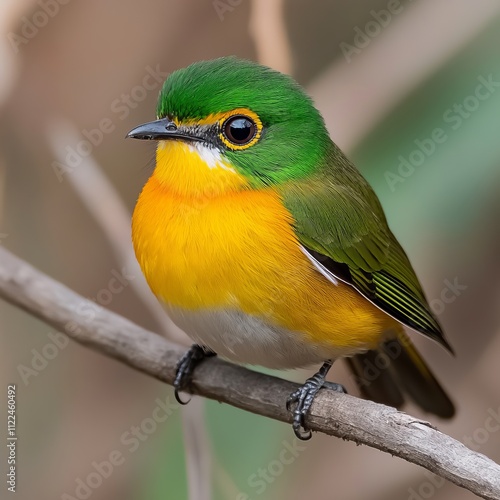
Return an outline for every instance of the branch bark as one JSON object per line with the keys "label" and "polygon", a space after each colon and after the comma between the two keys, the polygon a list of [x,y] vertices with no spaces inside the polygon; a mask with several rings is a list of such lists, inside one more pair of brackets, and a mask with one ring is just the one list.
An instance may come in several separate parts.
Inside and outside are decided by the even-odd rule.
{"label": "branch bark", "polygon": [[[485,499],[500,500],[500,466],[484,456],[471,450],[449,436],[438,431],[427,422],[383,405],[322,389],[316,398],[306,423],[311,430],[370,446],[421,466]],[[89,301],[0,247],[0,297],[65,333],[74,340],[169,384],[173,383],[177,363],[184,352],[182,348]],[[297,384],[274,377],[258,373],[216,358],[209,358],[196,369],[192,386],[192,392],[263,416],[290,423],[290,415],[284,407],[288,395],[297,388]]]}

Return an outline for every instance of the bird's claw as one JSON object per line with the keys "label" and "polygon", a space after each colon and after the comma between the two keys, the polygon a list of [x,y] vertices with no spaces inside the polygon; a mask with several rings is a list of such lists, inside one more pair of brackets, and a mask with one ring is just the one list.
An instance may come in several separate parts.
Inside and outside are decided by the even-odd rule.
{"label": "bird's claw", "polygon": [[177,402],[182,405],[186,404],[190,401],[190,397],[185,401],[180,397],[179,392],[185,389],[190,383],[195,368],[205,357],[214,355],[216,354],[205,349],[201,346],[194,344],[182,357],[177,366],[176,376],[173,384],[174,388],[174,395]]}
{"label": "bird's claw", "polygon": [[324,387],[338,392],[345,393],[347,392],[343,386],[339,384],[325,381],[323,373],[319,372],[312,377],[306,380],[306,382],[289,396],[286,402],[287,411],[291,411],[292,404],[296,404],[293,414],[293,420],[292,427],[297,438],[301,440],[309,440],[312,435],[311,431],[305,427],[305,418],[312,405],[315,398],[320,389]]}

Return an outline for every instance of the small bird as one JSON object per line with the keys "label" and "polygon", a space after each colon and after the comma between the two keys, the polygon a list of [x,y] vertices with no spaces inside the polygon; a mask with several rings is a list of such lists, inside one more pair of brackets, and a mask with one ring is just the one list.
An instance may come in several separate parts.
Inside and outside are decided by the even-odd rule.
{"label": "small bird", "polygon": [[304,420],[317,392],[325,386],[344,392],[343,386],[324,381],[334,359],[345,357],[364,396],[399,408],[409,396],[422,408],[443,418],[453,417],[454,406],[403,330],[404,325],[431,338],[452,352],[427,301],[407,256],[389,228],[378,198],[365,179],[330,138],[322,117],[310,98],[292,78],[262,65],[230,56],[196,63],[172,73],[166,80],[158,97],[157,120],[135,127],[126,137],[158,141],[154,171],[142,190],[133,213],[132,236],[135,253],[150,288],[175,323],[196,342],[179,362],[175,384],[176,395],[188,386],[194,370],[205,357],[217,354],[230,361],[279,369],[290,369],[322,363],[320,370],[288,398],[287,407],[292,412],[294,433],[303,440],[311,437]]}

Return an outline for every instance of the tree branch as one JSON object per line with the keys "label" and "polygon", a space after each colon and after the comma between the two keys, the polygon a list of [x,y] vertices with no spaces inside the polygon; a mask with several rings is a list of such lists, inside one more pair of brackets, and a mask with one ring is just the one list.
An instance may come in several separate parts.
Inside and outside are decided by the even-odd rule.
{"label": "tree branch", "polygon": [[[307,419],[307,425],[312,430],[367,445],[417,464],[486,499],[500,500],[500,467],[485,456],[470,450],[459,442],[435,429],[428,423],[383,405],[322,389],[317,396]],[[85,299],[61,284],[43,274],[0,247],[0,297],[32,314],[78,342],[119,360],[134,368],[169,384],[173,383],[177,363],[183,353],[182,348]],[[284,407],[288,395],[297,388],[297,384],[243,368],[216,358],[209,358],[196,369],[192,386],[192,392],[263,416],[290,423],[291,417]]]}

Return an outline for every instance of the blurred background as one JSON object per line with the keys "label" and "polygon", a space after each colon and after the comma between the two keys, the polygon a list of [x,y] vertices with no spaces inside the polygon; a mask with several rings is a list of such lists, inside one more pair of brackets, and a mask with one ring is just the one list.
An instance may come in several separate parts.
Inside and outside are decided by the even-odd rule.
{"label": "blurred background", "polygon": [[[259,61],[293,75],[309,91],[324,116],[333,139],[350,155],[378,193],[392,228],[407,251],[457,354],[454,359],[434,342],[411,335],[458,405],[458,415],[450,423],[429,419],[443,431],[500,462],[500,395],[499,390],[500,310],[500,3],[496,0],[355,0],[347,1],[265,0],[132,1],[2,0],[0,10],[0,244],[83,295],[145,327],[181,342],[188,342],[156,306],[133,260],[129,230],[130,214],[138,194],[151,171],[155,144],[123,140],[133,126],[153,119],[160,84],[169,72],[198,60],[233,54]],[[184,410],[164,410],[172,400],[171,388],[54,334],[49,327],[0,300],[0,375],[2,384],[17,383],[18,417],[18,497],[28,499],[176,499],[197,498],[224,500],[303,498],[353,500],[421,499],[471,499],[473,495],[410,464],[377,451],[318,434],[305,444],[296,442],[289,426],[210,401],[195,400]],[[357,393],[342,363],[337,363],[329,376]],[[302,381],[309,373],[305,371],[280,375]],[[6,431],[6,415],[1,414],[1,435]],[[104,464],[119,453],[112,470]],[[413,406],[405,411],[427,418]],[[2,477],[7,463],[0,461]]]}

